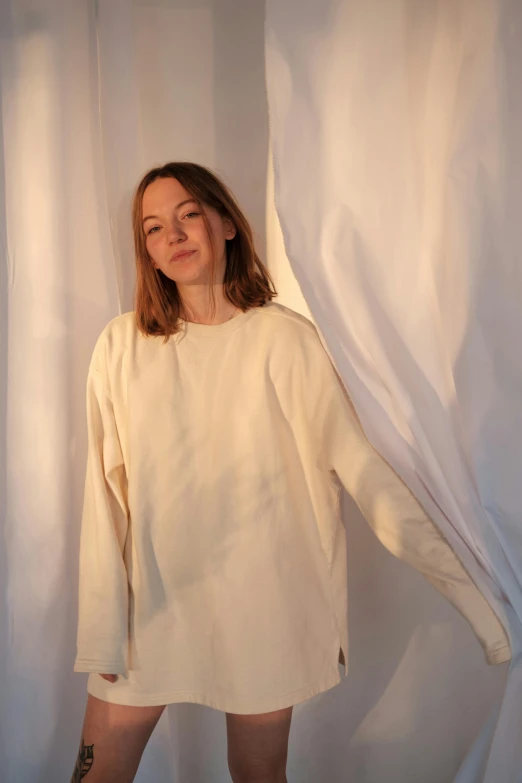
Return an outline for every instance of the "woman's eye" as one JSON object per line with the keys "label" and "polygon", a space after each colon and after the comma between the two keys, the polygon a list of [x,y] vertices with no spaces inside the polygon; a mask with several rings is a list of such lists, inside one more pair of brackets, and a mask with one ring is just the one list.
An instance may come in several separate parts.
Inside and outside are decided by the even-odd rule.
{"label": "woman's eye", "polygon": [[185,217],[196,217],[200,215],[200,213],[198,212],[190,212],[185,215]]}
{"label": "woman's eye", "polygon": [[159,231],[159,226],[153,226],[147,231],[147,235],[149,235],[156,232],[158,229]]}

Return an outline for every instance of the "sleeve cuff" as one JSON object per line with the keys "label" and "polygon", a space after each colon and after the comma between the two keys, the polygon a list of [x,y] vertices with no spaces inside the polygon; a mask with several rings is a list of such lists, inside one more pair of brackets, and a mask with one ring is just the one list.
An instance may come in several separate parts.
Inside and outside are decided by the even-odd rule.
{"label": "sleeve cuff", "polygon": [[80,658],[76,658],[72,671],[77,672],[103,674],[113,674],[125,676],[128,672],[126,664],[120,660],[121,661],[105,661]]}
{"label": "sleeve cuff", "polygon": [[490,665],[496,665],[510,661],[512,656],[511,654],[511,650],[509,645],[504,645],[500,646],[495,646],[491,648],[485,650],[486,661]]}

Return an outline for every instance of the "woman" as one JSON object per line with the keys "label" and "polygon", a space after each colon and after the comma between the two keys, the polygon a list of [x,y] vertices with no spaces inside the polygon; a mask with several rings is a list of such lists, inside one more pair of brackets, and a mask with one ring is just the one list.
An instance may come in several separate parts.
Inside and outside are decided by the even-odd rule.
{"label": "woman", "polygon": [[95,347],[88,380],[89,451],[81,541],[78,651],[74,670],[89,673],[87,709],[74,781],[89,775],[89,783],[133,781],[145,745],[166,704],[193,701],[226,712],[229,769],[234,783],[284,783],[292,706],[340,683],[339,665],[347,656],[345,533],[339,514],[340,483],[350,492],[386,547],[425,574],[469,618],[491,661],[506,660],[510,652],[502,627],[452,552],[403,483],[369,444],[312,323],[272,300],[276,294],[269,275],[254,251],[250,227],[229,191],[209,170],[191,163],[171,163],[146,173],[136,190],[133,215],[137,268],[136,310],[111,321]]}

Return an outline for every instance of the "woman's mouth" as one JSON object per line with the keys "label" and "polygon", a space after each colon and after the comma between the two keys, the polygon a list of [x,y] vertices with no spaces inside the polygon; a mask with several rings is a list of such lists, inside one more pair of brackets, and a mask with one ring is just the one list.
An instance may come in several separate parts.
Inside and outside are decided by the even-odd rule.
{"label": "woman's mouth", "polygon": [[193,250],[188,250],[186,251],[178,252],[171,257],[170,262],[175,263],[183,262],[193,255],[197,251]]}

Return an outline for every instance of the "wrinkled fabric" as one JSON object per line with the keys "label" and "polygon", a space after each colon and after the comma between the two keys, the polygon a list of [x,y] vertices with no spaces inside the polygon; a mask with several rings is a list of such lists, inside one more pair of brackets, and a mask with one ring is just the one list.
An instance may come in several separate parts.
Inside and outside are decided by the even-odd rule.
{"label": "wrinkled fabric", "polygon": [[[339,511],[339,493],[342,482],[384,545],[394,554],[419,570],[469,619],[491,662],[509,659],[509,646],[501,625],[450,548],[405,485],[368,442],[312,322],[280,304],[269,303],[216,326],[186,323],[182,332],[166,341],[161,337],[146,337],[138,331],[134,312],[118,317],[107,326],[96,345],[89,374],[87,400],[89,447],[81,541],[77,671],[90,671],[89,693],[108,701],[139,706],[189,701],[240,714],[268,712],[296,704],[339,683],[339,654],[348,657],[346,539]],[[99,676],[101,672],[121,675],[114,685]]]}
{"label": "wrinkled fabric", "polygon": [[458,783],[502,783],[522,780],[522,692],[520,688],[522,596],[522,548],[519,468],[522,463],[522,362],[516,336],[522,331],[521,212],[522,204],[522,94],[518,86],[522,65],[522,6],[512,0],[381,2],[268,0],[266,30],[267,78],[277,206],[289,260],[319,329],[352,398],[366,434],[425,505],[508,630],[514,655],[504,702],[463,767]]}

